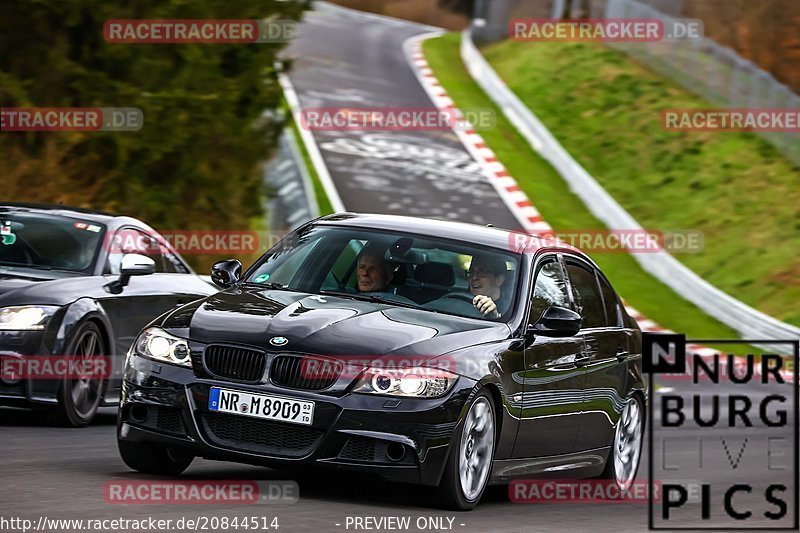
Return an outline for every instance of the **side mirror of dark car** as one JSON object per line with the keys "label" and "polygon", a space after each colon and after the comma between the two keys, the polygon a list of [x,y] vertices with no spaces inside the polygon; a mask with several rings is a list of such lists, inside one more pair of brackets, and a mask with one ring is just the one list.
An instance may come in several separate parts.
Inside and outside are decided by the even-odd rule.
{"label": "side mirror of dark car", "polygon": [[240,280],[242,272],[242,265],[240,261],[234,259],[230,259],[217,262],[213,264],[211,272],[211,280],[220,287],[225,288],[231,287]]}
{"label": "side mirror of dark car", "polygon": [[531,335],[540,335],[550,337],[569,337],[578,333],[581,327],[582,319],[580,315],[574,311],[563,307],[555,306],[550,306],[544,312],[539,320],[535,323],[527,327],[526,334]]}
{"label": "side mirror of dark car", "polygon": [[147,275],[155,273],[155,263],[153,259],[144,255],[133,253],[123,255],[120,266],[120,276],[121,277],[105,286],[112,294],[119,294],[125,286],[127,286],[131,276],[136,276]]}

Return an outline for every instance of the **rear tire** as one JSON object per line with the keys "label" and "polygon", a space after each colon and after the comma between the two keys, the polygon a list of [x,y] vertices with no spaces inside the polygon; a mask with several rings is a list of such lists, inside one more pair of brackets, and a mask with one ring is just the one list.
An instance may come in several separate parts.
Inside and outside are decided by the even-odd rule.
{"label": "rear tire", "polygon": [[118,446],[121,457],[127,466],[132,469],[143,473],[172,476],[179,475],[189,467],[193,460],[194,456],[149,443],[131,442],[118,439]]}
{"label": "rear tire", "polygon": [[438,489],[440,502],[447,509],[463,511],[471,510],[478,504],[488,483],[491,472],[495,448],[495,413],[492,396],[483,388],[475,397],[469,406],[463,423],[453,437],[443,476]]}
{"label": "rear tire", "polygon": [[[42,416],[45,422],[51,425],[66,427],[85,427],[92,421],[100,404],[105,384],[105,380],[102,376],[95,378],[73,379],[66,375],[59,386],[57,396],[58,402],[57,406],[42,412]],[[88,320],[78,327],[72,339],[67,347],[65,355],[76,358],[85,357],[108,357],[108,353],[103,336],[98,325]]]}

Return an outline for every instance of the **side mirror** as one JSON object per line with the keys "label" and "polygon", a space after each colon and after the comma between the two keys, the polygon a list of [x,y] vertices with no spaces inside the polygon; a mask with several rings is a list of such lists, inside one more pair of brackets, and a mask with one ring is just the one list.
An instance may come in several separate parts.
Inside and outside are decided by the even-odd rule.
{"label": "side mirror", "polygon": [[121,275],[127,277],[139,275],[147,275],[155,273],[155,261],[149,257],[139,254],[132,253],[123,255],[120,269]]}
{"label": "side mirror", "polygon": [[130,253],[123,256],[121,261],[120,270],[120,277],[116,280],[106,285],[106,289],[113,294],[119,294],[128,283],[131,276],[149,275],[155,273],[155,261],[149,257],[140,254]]}
{"label": "side mirror", "polygon": [[232,259],[217,262],[213,264],[211,272],[211,281],[220,287],[225,288],[231,287],[240,280],[242,273],[242,265],[240,261]]}
{"label": "side mirror", "polygon": [[547,336],[548,337],[569,337],[578,333],[581,327],[582,319],[580,315],[574,311],[563,307],[555,306],[551,306],[546,309],[541,317],[536,323],[529,326],[526,331],[527,334]]}

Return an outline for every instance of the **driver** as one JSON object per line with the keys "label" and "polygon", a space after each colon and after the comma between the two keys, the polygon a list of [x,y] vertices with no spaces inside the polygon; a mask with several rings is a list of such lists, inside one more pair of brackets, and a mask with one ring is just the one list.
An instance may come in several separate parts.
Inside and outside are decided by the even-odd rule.
{"label": "driver", "polygon": [[503,292],[502,288],[506,278],[506,265],[504,260],[500,257],[488,254],[474,255],[467,271],[467,275],[470,292],[474,297],[472,303],[484,317],[499,319],[507,309],[510,303],[510,295]]}
{"label": "driver", "polygon": [[393,274],[389,262],[384,258],[386,250],[377,245],[367,244],[361,251],[358,258],[357,267],[357,284],[359,292],[373,292],[384,291],[392,280]]}

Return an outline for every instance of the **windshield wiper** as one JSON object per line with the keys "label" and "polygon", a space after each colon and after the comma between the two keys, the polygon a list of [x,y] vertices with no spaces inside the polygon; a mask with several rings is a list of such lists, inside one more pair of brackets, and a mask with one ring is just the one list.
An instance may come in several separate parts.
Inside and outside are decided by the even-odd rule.
{"label": "windshield wiper", "polygon": [[297,292],[305,292],[298,289],[292,288],[283,284],[277,282],[261,283],[252,282],[248,281],[249,282],[244,282],[244,285],[249,286],[267,289]]}
{"label": "windshield wiper", "polygon": [[381,303],[416,309],[423,309],[418,305],[389,298],[379,294],[371,293],[352,293],[327,290],[319,290],[320,294],[336,296],[375,303]]}

